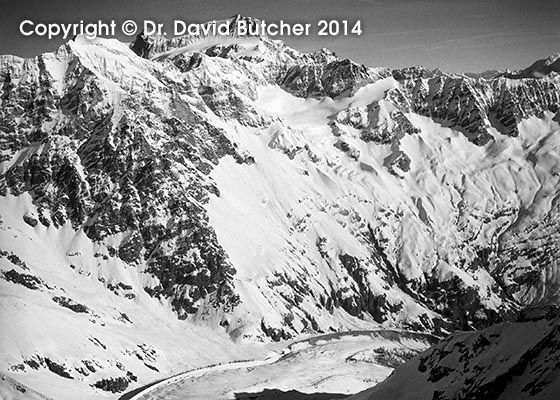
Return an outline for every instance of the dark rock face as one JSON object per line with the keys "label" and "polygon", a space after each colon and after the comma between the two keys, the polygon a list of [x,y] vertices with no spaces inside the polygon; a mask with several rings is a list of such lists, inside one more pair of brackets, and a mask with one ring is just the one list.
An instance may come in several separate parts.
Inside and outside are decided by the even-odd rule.
{"label": "dark rock face", "polygon": [[[238,301],[230,286],[235,271],[221,248],[201,206],[216,189],[206,175],[222,156],[231,155],[243,162],[224,132],[213,126],[191,112],[166,116],[147,98],[128,97],[124,102],[124,113],[116,119],[105,90],[100,88],[94,74],[81,64],[78,56],[69,56],[68,81],[80,82],[69,86],[62,95],[52,87],[53,78],[45,71],[41,58],[37,58],[38,80],[21,81],[18,85],[5,84],[0,119],[4,126],[1,136],[3,147],[12,151],[26,149],[26,155],[3,174],[0,181],[0,190],[5,194],[7,190],[13,195],[30,194],[39,211],[39,221],[46,226],[62,227],[67,221],[76,229],[81,229],[95,242],[101,243],[110,235],[124,235],[114,255],[131,264],[147,263],[149,272],[160,279],[161,285],[153,289],[155,294],[173,298],[172,303],[179,316],[196,310],[196,303],[211,294],[215,297],[215,305],[231,309]],[[36,289],[40,282],[13,271],[6,274],[6,278]],[[63,115],[64,122],[51,131],[37,128]],[[151,136],[156,131],[160,132],[162,140],[154,142]],[[37,226],[37,220],[27,217],[26,223]],[[47,151],[33,151],[39,147]],[[180,90],[191,90],[187,85]]]}
{"label": "dark rock face", "polygon": [[[560,107],[560,84],[558,80],[534,79],[525,79],[515,84],[506,79],[497,77],[489,80],[450,75],[437,71],[429,71],[419,66],[392,71],[393,77],[400,83],[400,87],[387,90],[382,100],[373,102],[363,109],[349,109],[337,115],[336,122],[359,129],[363,140],[382,144],[391,143],[405,135],[419,132],[408,119],[404,113],[413,112],[431,118],[435,121],[460,131],[472,142],[482,147],[494,139],[489,130],[494,127],[499,133],[515,137],[519,134],[518,125],[521,121],[533,116],[540,116],[545,112],[559,113]],[[383,114],[388,104],[391,110],[389,118]],[[379,108],[382,102],[385,109]]]}
{"label": "dark rock face", "polygon": [[493,137],[487,130],[492,126],[501,133],[511,136],[519,135],[517,125],[521,120],[533,116],[540,116],[544,111],[558,112],[560,101],[560,84],[556,81],[528,79],[514,85],[502,78],[487,80],[439,74],[432,76],[424,70],[405,70],[401,71],[393,71],[393,75],[402,83],[410,103],[404,103],[396,99],[389,99],[403,111],[412,111],[432,118],[463,132],[470,141],[478,145],[486,145]]}
{"label": "dark rock face", "polygon": [[57,296],[53,298],[53,301],[61,306],[69,309],[77,313],[85,313],[89,312],[89,310],[87,306],[83,305],[84,304],[77,303],[71,299],[61,296]]}
{"label": "dark rock face", "polygon": [[486,130],[485,109],[489,94],[486,88],[473,81],[461,78],[454,78],[438,76],[428,80],[426,84],[421,81],[417,81],[413,89],[413,110],[421,114],[449,124],[454,127],[460,128],[472,142],[481,145],[487,144],[491,137]]}
{"label": "dark rock face", "polygon": [[151,48],[149,41],[149,37],[145,35],[144,36],[144,32],[141,32],[136,38],[134,42],[131,44],[131,48],[138,56],[146,58],[149,57],[150,52]]}
{"label": "dark rock face", "polygon": [[48,358],[45,358],[44,361],[48,369],[52,372],[62,377],[69,379],[73,379],[73,378],[68,372],[64,366],[57,363],[53,361]]}
{"label": "dark rock face", "polygon": [[341,254],[339,257],[341,263],[353,278],[357,285],[357,295],[343,299],[339,297],[337,300],[341,305],[350,315],[359,316],[364,312],[368,312],[376,322],[381,323],[385,322],[389,313],[397,311],[394,307],[387,303],[386,298],[383,294],[378,294],[372,293],[367,283],[367,270],[360,265],[360,260],[346,254]]}
{"label": "dark rock face", "polygon": [[94,387],[105,391],[113,393],[117,393],[125,391],[131,381],[130,377],[126,377],[108,378],[100,380],[94,383]]}
{"label": "dark rock face", "polygon": [[19,273],[16,270],[12,269],[2,274],[3,278],[8,281],[17,284],[21,285],[29,289],[33,290],[37,290],[45,286],[44,282],[39,278],[31,274]]}
{"label": "dark rock face", "polygon": [[416,81],[420,79],[428,79],[441,74],[437,70],[431,71],[421,66],[413,66],[411,67],[404,67],[406,68],[392,70],[391,73],[394,79],[400,82],[407,81]]}
{"label": "dark rock face", "polygon": [[6,258],[10,263],[19,267],[24,270],[29,270],[29,269],[25,262],[19,258],[16,254],[5,251],[0,249],[0,257]]}
{"label": "dark rock face", "polygon": [[518,136],[517,124],[522,120],[534,116],[538,116],[547,111],[557,113],[560,109],[560,88],[559,84],[552,81],[531,79],[522,81],[524,84],[518,85],[508,86],[505,80],[498,80],[494,85],[495,99],[489,110],[491,118],[494,115],[505,132],[501,132],[512,136]]}
{"label": "dark rock face", "polygon": [[37,226],[38,222],[34,217],[28,215],[24,215],[23,218],[24,221],[29,225],[33,227]]}
{"label": "dark rock face", "polygon": [[261,329],[265,334],[266,336],[270,337],[273,341],[278,342],[282,340],[287,340],[291,338],[292,336],[283,329],[281,328],[277,328],[268,326],[264,321],[261,321]]}
{"label": "dark rock face", "polygon": [[371,72],[366,66],[357,64],[349,60],[336,60],[327,64],[295,65],[288,69],[285,74],[277,79],[279,85],[291,93],[299,97],[322,97],[326,96],[334,98],[346,95],[352,95],[360,88],[379,79],[380,76]]}

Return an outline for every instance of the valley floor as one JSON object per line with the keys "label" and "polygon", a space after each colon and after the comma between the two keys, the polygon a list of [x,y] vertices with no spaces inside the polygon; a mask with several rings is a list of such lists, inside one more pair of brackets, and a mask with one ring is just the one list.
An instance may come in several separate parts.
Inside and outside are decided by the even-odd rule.
{"label": "valley floor", "polygon": [[[200,399],[204,398],[221,399],[248,398],[282,398],[282,392],[297,391],[302,397],[306,394],[323,394],[330,398],[351,394],[372,386],[384,380],[392,371],[395,366],[423,350],[436,339],[428,335],[388,330],[361,331],[323,335],[292,343],[280,352],[272,352],[263,360],[248,360],[215,365],[191,370],[154,384],[135,394],[122,396],[120,400],[177,399]],[[294,396],[296,392],[289,392],[284,396]]]}

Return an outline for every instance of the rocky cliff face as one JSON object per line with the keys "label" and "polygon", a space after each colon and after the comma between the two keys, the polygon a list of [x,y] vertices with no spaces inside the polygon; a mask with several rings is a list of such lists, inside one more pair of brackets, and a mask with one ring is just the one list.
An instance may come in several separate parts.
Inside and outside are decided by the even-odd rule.
{"label": "rocky cliff face", "polygon": [[[99,303],[97,314],[80,287],[95,287],[96,295],[115,294],[122,303],[134,331],[135,317],[154,301],[177,317],[211,326],[238,340],[283,340],[299,334],[387,326],[444,334],[457,328],[471,329],[509,318],[528,304],[558,302],[558,203],[560,171],[558,114],[560,83],[555,72],[541,79],[471,78],[413,68],[396,71],[370,68],[338,57],[327,49],[306,55],[265,37],[240,37],[233,32],[227,37],[184,37],[172,39],[139,36],[130,48],[115,40],[76,38],[52,53],[25,60],[5,55],[0,59],[0,114],[2,230],[3,239],[2,285],[13,292],[13,313],[31,290],[37,290],[71,312],[73,318],[99,320],[110,307]],[[14,352],[6,368],[21,364]],[[37,258],[36,249],[45,249],[44,263]]]}
{"label": "rocky cliff face", "polygon": [[[201,206],[207,199],[208,194],[219,191],[207,177],[211,165],[227,154],[235,155],[239,162],[244,162],[224,133],[186,109],[166,113],[147,92],[124,97],[117,91],[111,93],[106,85],[116,85],[107,79],[119,79],[114,69],[90,70],[80,57],[83,44],[71,43],[64,46],[55,54],[24,61],[5,71],[5,77],[2,108],[3,138],[6,148],[21,155],[13,165],[9,160],[2,179],[2,194],[16,196],[29,192],[37,209],[26,222],[56,229],[69,222],[74,230],[82,230],[93,242],[106,243],[106,256],[119,258],[129,264],[145,260],[146,270],[158,277],[159,284],[149,290],[152,295],[173,297],[173,307],[181,317],[194,310],[193,304],[211,292],[217,294],[217,301],[233,306],[237,300],[229,285],[234,270],[205,220],[205,212]],[[52,76],[52,64],[62,68],[63,81],[57,83]],[[115,236],[119,236],[116,247],[106,242]],[[193,90],[184,85],[181,90]]]}

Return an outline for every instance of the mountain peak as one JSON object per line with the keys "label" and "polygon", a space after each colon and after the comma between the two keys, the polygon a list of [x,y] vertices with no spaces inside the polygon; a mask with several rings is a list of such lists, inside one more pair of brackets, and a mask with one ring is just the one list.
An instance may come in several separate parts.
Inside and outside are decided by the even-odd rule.
{"label": "mountain peak", "polygon": [[552,73],[560,73],[560,53],[556,53],[549,56],[549,57],[542,59],[536,61],[528,67],[522,70],[504,74],[505,77],[514,79],[529,78],[541,78],[546,76]]}
{"label": "mountain peak", "polygon": [[247,27],[251,27],[258,26],[262,21],[252,17],[237,14],[229,18],[222,20],[213,20],[198,24],[194,24],[184,27],[186,32],[185,34],[170,38],[160,35],[146,35],[142,31],[131,44],[131,49],[141,56],[147,58],[164,58],[191,51],[198,51],[213,46],[219,45],[248,44],[253,45],[266,36],[259,34],[255,35],[250,33],[259,31],[251,28],[247,34],[239,32],[240,23],[244,22]]}

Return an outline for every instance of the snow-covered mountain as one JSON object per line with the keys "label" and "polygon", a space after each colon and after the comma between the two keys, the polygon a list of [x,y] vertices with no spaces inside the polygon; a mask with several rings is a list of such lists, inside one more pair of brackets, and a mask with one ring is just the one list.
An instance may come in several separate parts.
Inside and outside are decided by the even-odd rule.
{"label": "snow-covered mountain", "polygon": [[527,305],[559,303],[560,77],[553,71],[542,79],[472,78],[414,67],[401,70],[373,68],[340,59],[326,48],[307,55],[266,37],[241,37],[232,29],[229,36],[163,38],[139,36],[130,46],[113,39],[76,38],[53,52],[28,59],[0,56],[0,213],[2,321],[1,370],[46,395],[57,396],[61,384],[92,398],[200,365],[262,356],[270,349],[253,343],[287,340],[303,335],[387,327],[443,335],[458,329],[484,328],[497,321],[511,319]]}
{"label": "snow-covered mountain", "polygon": [[516,79],[527,78],[541,78],[547,76],[552,73],[556,74],[560,73],[560,53],[552,55],[545,59],[538,60],[536,61],[528,67],[522,70],[513,72],[505,73],[504,76]]}
{"label": "snow-covered mountain", "polygon": [[521,70],[513,71],[508,70],[504,71],[494,70],[490,70],[480,73],[466,73],[465,75],[474,78],[482,78],[489,79],[501,77],[506,77],[512,79],[539,78],[547,77],[547,76],[560,73],[560,53],[553,54],[544,59],[537,60],[528,67]]}
{"label": "snow-covered mountain", "polygon": [[435,346],[396,369],[388,379],[373,388],[348,398],[349,400],[438,399],[552,399],[557,397],[560,392],[560,369],[558,363],[560,356],[560,314],[558,308],[544,310],[540,309],[524,313],[518,321],[501,323],[477,332],[463,332],[454,334]]}

